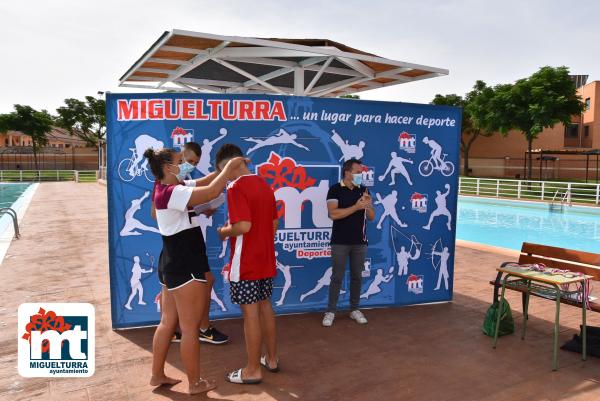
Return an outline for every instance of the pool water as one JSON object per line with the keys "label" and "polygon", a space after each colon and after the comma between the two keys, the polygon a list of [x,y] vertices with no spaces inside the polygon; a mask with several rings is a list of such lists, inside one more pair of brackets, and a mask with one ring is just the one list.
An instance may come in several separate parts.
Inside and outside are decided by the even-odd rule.
{"label": "pool water", "polygon": [[458,239],[476,242],[494,246],[520,250],[523,242],[530,242],[597,253],[600,253],[600,208],[572,206],[565,206],[563,213],[550,211],[547,203],[510,201],[495,199],[486,199],[460,196],[458,201],[457,234]]}
{"label": "pool water", "polygon": [[31,184],[10,184],[2,183],[0,186],[0,207],[11,207],[14,202],[22,195]]}

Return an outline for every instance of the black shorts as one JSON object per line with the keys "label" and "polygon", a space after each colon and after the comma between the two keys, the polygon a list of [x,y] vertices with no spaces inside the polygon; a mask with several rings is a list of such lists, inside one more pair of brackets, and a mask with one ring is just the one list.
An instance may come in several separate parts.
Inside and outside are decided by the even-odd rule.
{"label": "black shorts", "polygon": [[238,282],[230,282],[231,301],[235,304],[251,304],[268,299],[271,297],[273,290],[273,278],[264,278],[266,279],[252,280],[242,280]]}
{"label": "black shorts", "polygon": [[207,282],[205,272],[197,272],[193,273],[189,272],[164,272],[159,269],[158,274],[158,279],[161,285],[165,285],[168,290],[173,290],[179,288],[192,281],[197,281],[205,283]]}
{"label": "black shorts", "polygon": [[178,288],[192,281],[206,282],[206,273],[210,271],[203,235],[200,227],[195,227],[182,231],[170,236],[162,236],[163,242],[163,248],[159,257],[158,270],[158,274],[159,282],[170,290]]}

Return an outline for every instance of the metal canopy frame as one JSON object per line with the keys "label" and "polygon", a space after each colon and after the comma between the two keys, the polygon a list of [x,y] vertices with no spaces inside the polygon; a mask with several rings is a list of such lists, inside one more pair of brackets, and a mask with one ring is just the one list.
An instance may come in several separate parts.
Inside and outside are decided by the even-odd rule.
{"label": "metal canopy frame", "polygon": [[[542,163],[546,157],[552,157],[548,155],[563,155],[582,156],[586,156],[586,165],[585,182],[587,183],[589,179],[589,168],[590,156],[596,156],[595,181],[599,183],[600,177],[600,149],[574,150],[532,150],[531,155],[539,155],[540,164],[539,169],[540,180],[542,180]],[[524,176],[526,176],[527,162],[529,151],[525,151]],[[547,166],[547,159],[546,160],[546,168]]]}
{"label": "metal canopy frame", "polygon": [[446,75],[449,70],[379,57],[326,39],[267,39],[219,35],[179,30],[166,31],[133,65],[120,79],[119,86],[124,87],[183,92],[248,93],[275,94],[320,97],[334,97]]}

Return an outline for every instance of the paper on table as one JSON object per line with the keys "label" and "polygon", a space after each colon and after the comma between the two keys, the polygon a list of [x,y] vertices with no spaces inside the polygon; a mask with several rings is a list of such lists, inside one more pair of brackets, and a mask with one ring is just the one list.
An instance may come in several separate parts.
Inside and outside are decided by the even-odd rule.
{"label": "paper on table", "polygon": [[225,202],[225,194],[221,193],[218,197],[206,203],[200,204],[193,207],[195,213],[199,215],[200,214],[206,211],[211,210],[217,209],[219,207]]}

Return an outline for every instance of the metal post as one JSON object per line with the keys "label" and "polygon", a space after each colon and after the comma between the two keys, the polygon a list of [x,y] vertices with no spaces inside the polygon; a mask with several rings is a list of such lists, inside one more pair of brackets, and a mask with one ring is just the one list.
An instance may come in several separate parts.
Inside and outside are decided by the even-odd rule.
{"label": "metal post", "polygon": [[74,171],[75,175],[75,181],[78,182],[79,182],[79,171],[76,170]]}
{"label": "metal post", "polygon": [[480,183],[480,179],[478,178],[476,178],[476,195],[479,195]]}
{"label": "metal post", "polygon": [[523,313],[523,321],[522,334],[521,339],[523,340],[525,339],[526,329],[528,318],[528,310],[530,294],[532,281],[528,280],[527,292],[525,294],[525,299]]}
{"label": "metal post", "polygon": [[598,205],[600,201],[600,184],[597,183],[596,186],[596,193],[595,204]]}
{"label": "metal post", "polygon": [[570,206],[571,202],[571,197],[572,183],[569,182],[567,186],[567,200]]}
{"label": "metal post", "polygon": [[20,182],[24,181],[23,180],[23,170],[20,170]]}
{"label": "metal post", "polygon": [[582,302],[582,359],[584,362],[587,358],[587,334],[586,319],[587,299],[589,295],[586,290],[586,278],[581,282]]}
{"label": "metal post", "polygon": [[588,180],[588,176],[589,162],[589,154],[587,154],[586,157],[586,168],[585,181],[587,184]]}
{"label": "metal post", "polygon": [[504,302],[505,293],[507,281],[510,276],[511,278],[510,274],[506,274],[505,278],[503,280],[501,294],[500,299],[498,305],[495,330],[494,334],[493,347],[494,348],[496,348],[498,338],[500,322],[501,318],[502,306]]}
{"label": "metal post", "polygon": [[496,190],[496,197],[499,197],[500,185],[499,179],[498,181],[497,179]]}
{"label": "metal post", "polygon": [[560,309],[560,305],[561,295],[560,288],[555,284],[554,286],[556,290],[556,313],[555,320],[553,350],[553,369],[555,372],[558,368],[558,347],[559,327]]}
{"label": "metal post", "polygon": [[294,70],[294,95],[296,96],[300,96],[304,95],[304,69],[300,67],[295,67]]}
{"label": "metal post", "polygon": [[545,182],[543,181],[541,181],[541,199],[543,202],[544,198],[545,184]]}
{"label": "metal post", "polygon": [[520,199],[521,198],[521,194],[522,184],[521,180],[518,180],[517,189],[517,199]]}

